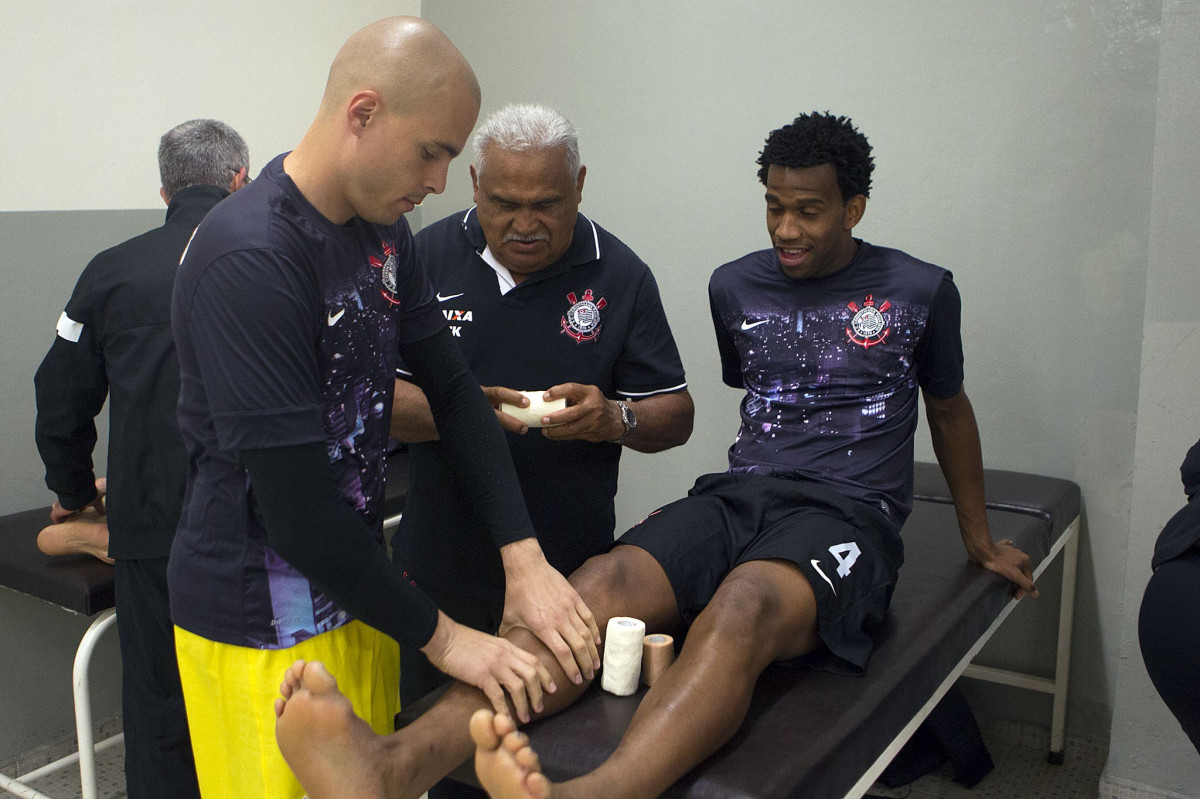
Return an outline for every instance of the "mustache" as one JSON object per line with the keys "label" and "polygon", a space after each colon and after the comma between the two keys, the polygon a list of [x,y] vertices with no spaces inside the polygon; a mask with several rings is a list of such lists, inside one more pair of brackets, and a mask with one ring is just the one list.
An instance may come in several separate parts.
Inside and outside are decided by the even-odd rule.
{"label": "mustache", "polygon": [[503,242],[505,243],[514,241],[516,242],[529,243],[539,241],[549,241],[549,236],[545,233],[538,233],[530,235],[523,235],[512,233],[504,235]]}

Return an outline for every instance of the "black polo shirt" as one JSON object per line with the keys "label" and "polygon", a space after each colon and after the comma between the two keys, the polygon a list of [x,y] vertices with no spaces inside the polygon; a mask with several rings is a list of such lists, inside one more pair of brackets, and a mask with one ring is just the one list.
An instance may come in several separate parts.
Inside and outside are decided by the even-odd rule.
{"label": "black polo shirt", "polygon": [[[503,293],[497,271],[484,257],[486,242],[474,208],[436,222],[416,235],[416,250],[437,293],[441,311],[480,384],[504,386],[519,390],[543,390],[563,382],[597,385],[608,398],[638,398],[685,389],[685,373],[650,269],[626,245],[582,214],[577,219],[571,245],[561,260]],[[537,429],[523,436],[506,434],[526,502],[542,547],[552,565],[567,574],[612,542],[615,520],[614,501],[622,446],[615,444],[549,440]],[[438,442],[410,445],[410,486],[401,528],[395,539],[397,554],[419,585],[452,584],[464,591],[495,600],[504,583],[500,556],[486,529],[471,513],[464,492]],[[403,363],[397,374],[407,377]]]}

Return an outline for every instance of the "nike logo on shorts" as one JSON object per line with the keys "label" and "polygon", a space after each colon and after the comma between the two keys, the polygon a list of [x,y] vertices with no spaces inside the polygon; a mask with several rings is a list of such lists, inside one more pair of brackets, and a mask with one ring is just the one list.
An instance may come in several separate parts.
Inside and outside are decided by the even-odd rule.
{"label": "nike logo on shorts", "polygon": [[345,313],[345,308],[341,308],[335,315],[332,311],[328,311],[327,321],[327,325],[331,327],[337,324]]}
{"label": "nike logo on shorts", "polygon": [[752,322],[748,320],[744,320],[741,324],[741,330],[746,331],[768,322],[770,320],[765,319]]}
{"label": "nike logo on shorts", "polygon": [[443,296],[440,292],[436,294],[436,298],[439,302],[443,302],[463,296],[464,296],[465,292],[447,295]]}
{"label": "nike logo on shorts", "polygon": [[818,560],[812,559],[810,562],[812,566],[831,588],[836,596],[837,592],[832,582],[824,572],[821,567]]}

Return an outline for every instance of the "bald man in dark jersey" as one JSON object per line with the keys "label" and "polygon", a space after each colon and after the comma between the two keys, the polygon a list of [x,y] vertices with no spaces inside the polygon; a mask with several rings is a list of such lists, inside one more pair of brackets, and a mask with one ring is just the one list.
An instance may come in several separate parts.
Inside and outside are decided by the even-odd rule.
{"label": "bald man in dark jersey", "polygon": [[355,708],[379,732],[390,730],[397,703],[397,639],[420,648],[437,668],[481,690],[493,707],[529,714],[555,686],[538,658],[502,639],[457,625],[388,563],[381,530],[384,471],[396,357],[402,353],[427,396],[481,516],[506,557],[507,579],[522,586],[517,613],[526,627],[560,650],[567,679],[590,678],[598,664],[596,623],[572,587],[547,564],[537,544],[495,416],[452,341],[415,253],[404,214],[445,185],[448,164],[463,148],[480,109],[479,86],[465,58],[435,26],[416,18],[395,16],[355,32],[335,57],[318,115],[296,149],[271,161],[236,204],[222,204],[197,230],[178,273],[172,313],[181,369],[180,424],[190,459],[185,508],[170,560],[172,616],[202,792],[214,796],[302,796],[275,744],[270,706],[281,672],[298,657],[337,661]]}

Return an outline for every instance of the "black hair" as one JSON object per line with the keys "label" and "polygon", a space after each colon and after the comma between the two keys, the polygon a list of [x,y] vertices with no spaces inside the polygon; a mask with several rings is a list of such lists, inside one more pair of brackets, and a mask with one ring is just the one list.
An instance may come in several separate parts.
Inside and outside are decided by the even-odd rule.
{"label": "black hair", "polygon": [[829,112],[798,115],[792,123],[771,132],[757,161],[760,166],[758,173],[760,181],[766,186],[769,166],[808,167],[831,163],[835,167],[838,186],[844,202],[858,195],[869,196],[871,176],[874,166],[870,145],[865,136],[858,131],[848,117],[835,117]]}

